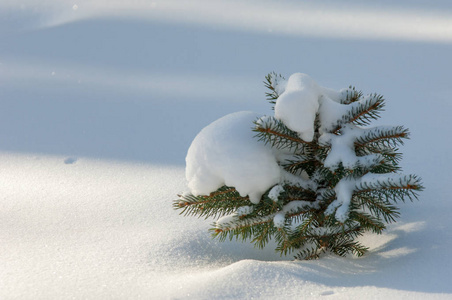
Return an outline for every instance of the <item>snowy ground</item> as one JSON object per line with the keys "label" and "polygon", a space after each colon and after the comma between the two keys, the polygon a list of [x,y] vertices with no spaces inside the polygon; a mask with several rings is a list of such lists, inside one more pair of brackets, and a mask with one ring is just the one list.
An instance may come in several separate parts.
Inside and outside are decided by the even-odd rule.
{"label": "snowy ground", "polygon": [[[452,110],[452,6],[449,1],[381,1],[377,4],[354,1],[323,1],[310,4],[291,1],[261,1],[70,1],[0,1],[0,298],[5,299],[138,299],[228,299],[299,299],[303,297],[341,299],[450,299],[452,295],[450,250],[452,246],[452,231],[447,227],[451,208],[449,186],[451,131],[447,126]],[[208,232],[210,221],[180,216],[171,208],[172,200],[187,188],[184,176],[184,159],[189,145],[199,130],[214,120],[231,112],[243,110],[271,113],[264,97],[263,77],[272,70],[288,75],[295,72],[306,72],[322,85],[337,89],[353,84],[366,93],[377,92],[386,96],[387,109],[380,123],[408,126],[413,137],[403,148],[405,173],[419,173],[426,187],[418,202],[402,204],[402,218],[382,236],[364,236],[372,251],[361,259],[328,257],[312,262],[294,262],[276,255],[271,248],[256,250],[246,243],[212,241]]]}

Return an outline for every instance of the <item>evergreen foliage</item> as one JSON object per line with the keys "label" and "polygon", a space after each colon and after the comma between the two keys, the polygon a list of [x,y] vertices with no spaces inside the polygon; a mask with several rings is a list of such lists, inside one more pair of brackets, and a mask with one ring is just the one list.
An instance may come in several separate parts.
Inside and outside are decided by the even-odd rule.
{"label": "evergreen foliage", "polygon": [[[247,197],[243,197],[232,187],[224,186],[207,196],[181,195],[173,204],[175,209],[180,209],[182,214],[208,218],[222,219],[213,224],[212,235],[222,241],[226,239],[250,240],[256,247],[263,248],[272,237],[277,243],[277,250],[283,255],[293,254],[296,259],[316,259],[322,254],[328,252],[343,256],[350,254],[362,256],[368,249],[355,240],[365,232],[382,233],[388,223],[395,222],[400,215],[399,210],[395,204],[400,201],[414,200],[423,188],[420,178],[415,175],[404,175],[399,173],[401,154],[397,149],[409,135],[409,130],[401,126],[381,126],[365,128],[374,120],[379,118],[384,106],[384,98],[380,95],[374,94],[366,96],[351,87],[342,92],[342,97],[337,103],[341,108],[341,114],[330,123],[322,122],[322,106],[316,117],[314,138],[312,142],[303,141],[297,133],[291,130],[281,121],[273,117],[263,117],[254,123],[255,138],[286,154],[278,161],[283,171],[284,182],[267,190],[258,204],[251,203]],[[356,158],[352,163],[332,161],[328,160],[333,154],[334,144],[351,137]],[[266,76],[264,83],[269,90],[266,97],[273,106],[282,92],[279,83],[285,80],[280,74],[272,73]]]}

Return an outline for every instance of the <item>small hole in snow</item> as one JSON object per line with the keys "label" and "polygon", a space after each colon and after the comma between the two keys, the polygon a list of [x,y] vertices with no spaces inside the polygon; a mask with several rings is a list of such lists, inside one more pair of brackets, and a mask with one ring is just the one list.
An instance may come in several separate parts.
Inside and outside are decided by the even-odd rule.
{"label": "small hole in snow", "polygon": [[68,157],[70,158],[66,158],[64,161],[65,164],[74,164],[77,160],[77,158],[76,158]]}
{"label": "small hole in snow", "polygon": [[334,291],[329,290],[331,291],[326,291],[320,294],[322,296],[327,296],[335,294],[334,293]]}

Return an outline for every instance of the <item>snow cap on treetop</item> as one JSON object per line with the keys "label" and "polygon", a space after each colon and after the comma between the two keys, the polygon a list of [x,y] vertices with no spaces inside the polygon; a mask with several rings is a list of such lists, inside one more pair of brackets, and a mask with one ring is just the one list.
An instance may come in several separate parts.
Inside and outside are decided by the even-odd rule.
{"label": "snow cap on treetop", "polygon": [[285,90],[276,101],[275,110],[275,117],[283,122],[290,129],[297,132],[302,139],[308,142],[312,141],[314,134],[314,120],[319,107],[319,96],[321,95],[319,87],[315,81],[312,78],[305,74],[299,73],[294,73],[288,80]]}

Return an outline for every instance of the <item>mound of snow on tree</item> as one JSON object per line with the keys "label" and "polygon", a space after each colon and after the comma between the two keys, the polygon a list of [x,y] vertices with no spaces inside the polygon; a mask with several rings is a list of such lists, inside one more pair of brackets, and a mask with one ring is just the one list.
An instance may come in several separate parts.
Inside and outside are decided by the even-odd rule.
{"label": "mound of snow on tree", "polygon": [[243,196],[249,196],[251,202],[258,203],[262,195],[267,189],[280,181],[280,169],[271,148],[253,138],[252,122],[260,116],[252,112],[236,112],[223,117],[204,128],[196,137],[189,148],[186,160],[186,175],[190,191],[195,195],[204,195],[216,190],[224,185],[233,186]]}

